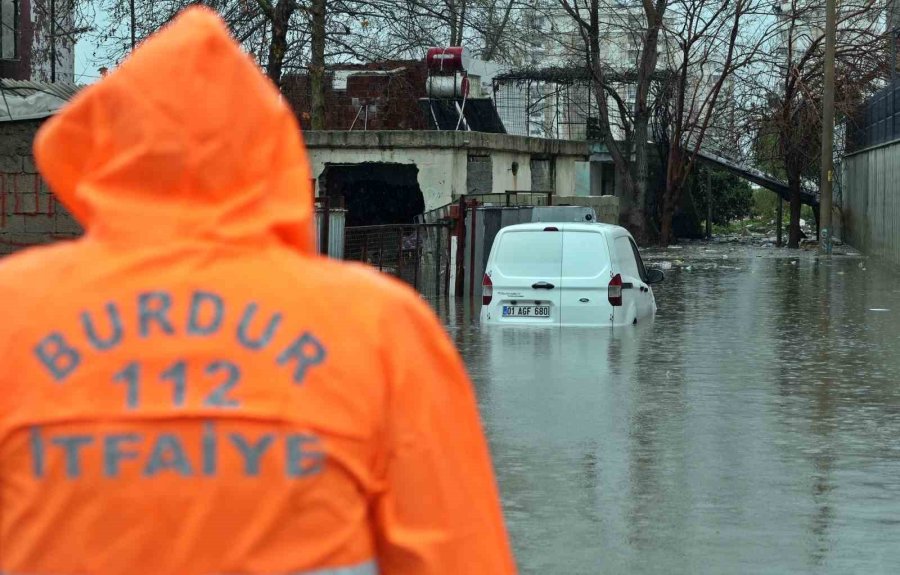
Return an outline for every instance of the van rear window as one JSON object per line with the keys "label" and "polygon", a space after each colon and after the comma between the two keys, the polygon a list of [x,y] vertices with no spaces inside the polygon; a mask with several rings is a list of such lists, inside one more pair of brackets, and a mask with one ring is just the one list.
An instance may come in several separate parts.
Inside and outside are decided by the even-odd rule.
{"label": "van rear window", "polygon": [[604,236],[600,233],[575,231],[565,231],[563,241],[563,258],[562,273],[563,277],[578,278],[594,278],[607,271],[610,259],[607,244]]}
{"label": "van rear window", "polygon": [[502,234],[494,264],[505,277],[522,277],[535,278],[559,277],[562,263],[562,233],[538,231],[517,231]]}

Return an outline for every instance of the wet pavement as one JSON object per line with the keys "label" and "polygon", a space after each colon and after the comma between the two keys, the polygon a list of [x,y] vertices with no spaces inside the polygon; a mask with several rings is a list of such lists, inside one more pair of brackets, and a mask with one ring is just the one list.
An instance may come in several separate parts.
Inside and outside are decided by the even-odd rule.
{"label": "wet pavement", "polygon": [[666,282],[655,289],[659,310],[654,322],[622,330],[480,328],[476,310],[448,304],[438,306],[474,380],[501,490],[506,518],[522,574],[666,573],[899,573],[900,561],[900,269],[844,254],[826,262],[810,252],[695,244],[679,249],[646,252],[646,259],[668,269]]}

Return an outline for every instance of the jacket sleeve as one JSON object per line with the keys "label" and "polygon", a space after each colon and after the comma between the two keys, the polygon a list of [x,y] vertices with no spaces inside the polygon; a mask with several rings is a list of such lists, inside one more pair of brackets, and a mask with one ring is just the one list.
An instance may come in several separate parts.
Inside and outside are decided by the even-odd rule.
{"label": "jacket sleeve", "polygon": [[374,502],[380,573],[384,575],[503,575],[516,573],[509,546],[488,451],[481,427],[473,390],[456,350],[430,309],[416,298],[408,298],[391,316],[385,333],[386,363],[389,381],[384,446],[381,464],[383,488]]}

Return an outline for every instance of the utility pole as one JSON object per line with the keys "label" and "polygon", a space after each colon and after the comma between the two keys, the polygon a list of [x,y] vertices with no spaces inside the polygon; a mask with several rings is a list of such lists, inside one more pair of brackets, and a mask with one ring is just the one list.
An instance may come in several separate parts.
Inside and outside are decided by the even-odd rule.
{"label": "utility pole", "polygon": [[892,85],[896,85],[897,60],[898,24],[896,16],[898,7],[897,4],[898,0],[888,0],[887,4],[888,18],[888,28],[891,40],[891,47],[890,52],[891,56],[890,71],[890,78]]}
{"label": "utility pole", "polygon": [[56,61],[57,57],[56,52],[56,0],[50,0],[50,79],[51,83],[56,83]]}
{"label": "utility pole", "polygon": [[836,11],[835,0],[826,0],[825,52],[823,98],[822,131],[822,145],[820,187],[821,193],[819,209],[821,226],[820,248],[827,256],[832,254],[832,191],[833,169],[833,149],[835,65],[836,23]]}
{"label": "utility pole", "polygon": [[783,241],[783,206],[784,202],[780,195],[775,194],[777,195],[776,224],[776,247],[782,247]]}
{"label": "utility pole", "polygon": [[135,46],[136,42],[135,29],[135,0],[130,0],[129,6],[130,8],[130,21],[131,43],[131,50],[134,51]]}

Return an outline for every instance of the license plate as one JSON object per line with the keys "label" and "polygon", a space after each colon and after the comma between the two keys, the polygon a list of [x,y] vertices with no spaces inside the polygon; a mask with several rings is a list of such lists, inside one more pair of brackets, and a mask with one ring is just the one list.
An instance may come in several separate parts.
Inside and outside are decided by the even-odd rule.
{"label": "license plate", "polygon": [[550,317],[550,306],[537,306],[533,305],[527,306],[503,306],[502,317]]}

